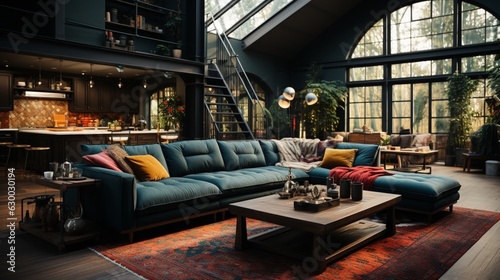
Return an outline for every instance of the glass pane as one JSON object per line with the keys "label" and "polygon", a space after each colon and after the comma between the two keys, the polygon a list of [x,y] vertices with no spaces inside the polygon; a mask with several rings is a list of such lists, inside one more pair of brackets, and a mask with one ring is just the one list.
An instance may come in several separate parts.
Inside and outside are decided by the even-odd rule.
{"label": "glass pane", "polygon": [[355,118],[365,117],[365,112],[364,103],[358,103],[354,104],[351,104],[350,109],[350,117]]}
{"label": "glass pane", "polygon": [[382,103],[380,102],[370,102],[372,103],[367,103],[366,107],[366,117],[382,117]]}
{"label": "glass pane", "polygon": [[411,102],[393,102],[392,107],[392,116],[395,117],[411,117]]}
{"label": "glass pane", "polygon": [[431,84],[432,95],[432,99],[434,100],[445,99],[447,100],[448,98],[446,94],[445,90],[447,83],[445,82],[436,82]]}
{"label": "glass pane", "polygon": [[432,129],[431,133],[444,133],[448,132],[449,128],[449,118],[434,118],[436,119],[432,119],[431,124],[432,122]]}
{"label": "glass pane", "polygon": [[432,69],[432,75],[438,75],[451,74],[452,68],[452,63],[451,59],[446,59],[444,60],[438,60],[432,61],[431,65]]}
{"label": "glass pane", "polygon": [[428,103],[429,98],[428,87],[428,83],[422,84],[413,84],[413,93],[414,97],[413,106],[413,133],[428,133],[429,110]]}
{"label": "glass pane", "polygon": [[353,58],[376,56],[383,55],[383,42],[384,38],[383,33],[383,20],[379,20],[375,25],[371,27],[361,39],[358,43],[351,56]]}
{"label": "glass pane", "polygon": [[430,6],[431,1],[421,1],[423,2],[419,2],[412,5],[412,20],[417,20],[421,19],[428,18],[431,16],[431,4]]}
{"label": "glass pane", "polygon": [[432,2],[432,10],[433,16],[449,15],[453,14],[453,0],[435,0],[433,1]]}
{"label": "glass pane", "polygon": [[[232,37],[238,39],[242,39],[274,15],[283,9],[283,8],[294,0],[273,0],[263,8],[249,19],[246,21],[238,28],[229,35]],[[240,2],[245,2],[249,0],[247,0]]]}
{"label": "glass pane", "polygon": [[394,118],[393,117],[392,122],[393,133],[398,133],[403,129],[409,129],[410,127],[410,118]]}
{"label": "glass pane", "polygon": [[392,88],[392,96],[393,96],[392,100],[395,101],[399,101],[410,100],[411,98],[411,88],[409,84],[405,84],[401,85],[394,85]]}

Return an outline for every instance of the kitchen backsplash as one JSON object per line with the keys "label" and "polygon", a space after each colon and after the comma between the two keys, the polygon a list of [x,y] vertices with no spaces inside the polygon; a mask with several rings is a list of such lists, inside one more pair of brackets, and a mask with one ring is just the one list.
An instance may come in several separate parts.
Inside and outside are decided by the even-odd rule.
{"label": "kitchen backsplash", "polygon": [[[1,127],[5,128],[34,127],[47,127],[54,126],[54,114],[67,114],[69,120],[79,120],[85,117],[89,117],[92,119],[101,119],[104,115],[101,113],[74,113],[68,112],[68,102],[64,100],[38,99],[24,99],[20,98],[18,99],[14,99],[14,110],[7,112],[1,112],[0,117]],[[121,118],[119,114],[106,114],[106,117],[112,120]]]}

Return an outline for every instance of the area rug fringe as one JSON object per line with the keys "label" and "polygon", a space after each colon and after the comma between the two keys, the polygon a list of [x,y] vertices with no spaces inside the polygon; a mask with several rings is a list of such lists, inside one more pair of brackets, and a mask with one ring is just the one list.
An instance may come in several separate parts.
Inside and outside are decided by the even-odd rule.
{"label": "area rug fringe", "polygon": [[148,279],[140,275],[126,267],[117,262],[113,260],[108,257],[105,256],[96,250],[90,247],[87,248],[89,249],[95,253],[99,256],[126,270],[127,271],[136,276],[140,279],[148,280]]}

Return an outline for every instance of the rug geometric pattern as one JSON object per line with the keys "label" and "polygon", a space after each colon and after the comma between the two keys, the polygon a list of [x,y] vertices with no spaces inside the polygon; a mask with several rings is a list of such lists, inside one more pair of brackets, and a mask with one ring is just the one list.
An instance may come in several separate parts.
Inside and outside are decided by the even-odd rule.
{"label": "rug geometric pattern", "polygon": [[[169,234],[130,244],[108,244],[93,246],[93,250],[147,279],[331,279],[437,279],[442,275],[492,226],[500,220],[500,213],[455,207],[453,213],[440,218],[432,224],[405,226],[398,226],[395,236],[380,239],[329,265],[326,271],[319,275],[308,274],[312,265],[307,260],[301,261],[257,249],[249,249],[240,252],[234,248],[236,218],[231,219]],[[247,219],[247,227],[250,236],[278,226],[265,222]]]}

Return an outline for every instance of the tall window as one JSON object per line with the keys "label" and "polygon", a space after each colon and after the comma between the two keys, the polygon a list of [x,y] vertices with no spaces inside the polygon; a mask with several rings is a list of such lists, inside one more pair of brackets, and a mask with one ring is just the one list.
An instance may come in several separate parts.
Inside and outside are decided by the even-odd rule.
{"label": "tall window", "polygon": [[[365,125],[376,131],[386,131],[390,133],[396,133],[403,129],[409,129],[414,133],[447,133],[449,121],[449,114],[447,98],[445,91],[447,83],[446,79],[456,71],[460,72],[480,81],[480,85],[474,95],[472,102],[475,115],[473,126],[474,131],[483,124],[489,113],[484,98],[491,95],[485,79],[489,66],[493,65],[494,53],[477,55],[478,51],[484,53],[482,46],[500,39],[500,21],[486,10],[464,1],[446,0],[428,0],[417,2],[394,11],[370,27],[360,39],[350,55],[350,59],[355,59],[362,64],[363,59],[376,56],[383,61],[378,65],[359,66],[348,69],[349,100],[348,105],[348,129],[352,131]],[[439,59],[420,59],[424,57],[435,57],[439,50]],[[457,48],[466,44],[469,48]],[[384,30],[390,30],[385,36]],[[460,24],[457,32],[456,23]],[[383,62],[386,57],[388,62]]]}

